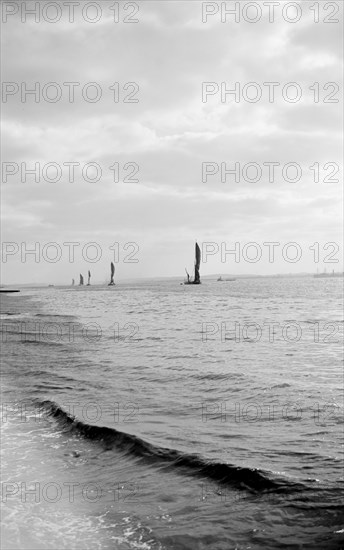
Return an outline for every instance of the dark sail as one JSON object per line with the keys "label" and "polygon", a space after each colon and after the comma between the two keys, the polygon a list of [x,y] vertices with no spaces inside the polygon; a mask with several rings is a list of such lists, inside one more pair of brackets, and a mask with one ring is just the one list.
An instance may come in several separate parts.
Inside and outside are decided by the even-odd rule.
{"label": "dark sail", "polygon": [[195,256],[194,275],[194,279],[190,281],[190,276],[186,268],[185,269],[187,276],[187,281],[184,281],[184,284],[188,285],[193,284],[201,284],[200,277],[200,269],[201,255],[201,251],[199,246],[196,241],[195,248]]}
{"label": "dark sail", "polygon": [[115,267],[113,262],[111,262],[111,277],[110,282],[108,286],[110,286],[115,285],[114,280]]}
{"label": "dark sail", "polygon": [[194,284],[199,284],[200,282],[200,276],[199,269],[200,271],[201,252],[199,246],[196,241],[195,250],[195,269]]}
{"label": "dark sail", "polygon": [[85,285],[84,284],[84,280],[82,275],[80,273],[80,279],[79,286]]}
{"label": "dark sail", "polygon": [[91,274],[89,270],[88,273],[88,281],[87,286],[91,286],[90,285]]}
{"label": "dark sail", "polygon": [[74,279],[73,278],[72,281],[72,287],[75,283]]}

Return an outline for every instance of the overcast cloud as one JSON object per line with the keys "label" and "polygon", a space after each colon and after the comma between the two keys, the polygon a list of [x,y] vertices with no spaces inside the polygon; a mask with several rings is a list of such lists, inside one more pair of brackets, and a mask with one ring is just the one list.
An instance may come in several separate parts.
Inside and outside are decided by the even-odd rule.
{"label": "overcast cloud", "polygon": [[[102,9],[101,19],[93,24],[84,21],[76,5],[74,23],[68,22],[68,8],[58,1],[64,16],[56,23],[45,22],[41,12],[38,24],[29,15],[25,24],[21,20],[21,2],[2,3],[18,7],[18,14],[8,16],[2,24],[2,78],[4,82],[25,83],[29,89],[38,81],[42,89],[47,82],[58,82],[64,94],[56,104],[29,95],[21,102],[20,92],[3,99],[2,162],[25,163],[31,169],[35,163],[94,162],[102,167],[102,176],[98,182],[86,182],[77,168],[74,182],[69,182],[67,166],[59,182],[36,181],[29,175],[23,183],[19,172],[2,181],[3,241],[21,243],[59,243],[64,250],[62,259],[56,264],[30,257],[22,264],[18,253],[3,263],[3,283],[43,282],[66,284],[90,268],[95,281],[102,282],[108,275],[112,244],[134,242],[139,246],[138,263],[123,263],[123,253],[117,268],[119,278],[184,275],[184,266],[192,267],[194,242],[259,243],[277,241],[281,243],[298,242],[304,251],[300,263],[287,263],[278,253],[275,263],[268,263],[266,250],[258,263],[222,261],[219,253],[201,265],[201,273],[274,273],[342,269],[342,252],[336,252],[339,264],[315,264],[310,245],[319,241],[321,261],[330,250],[321,252],[322,245],[340,239],[342,203],[342,61],[341,57],[342,27],[341,23],[314,23],[314,14],[309,8],[310,2],[299,2],[303,17],[295,24],[284,20],[280,13],[286,2],[280,2],[274,23],[269,23],[266,8],[260,21],[253,24],[245,21],[221,23],[219,12],[202,23],[202,1],[138,1],[137,23],[113,22],[112,2],[96,2]],[[274,182],[269,181],[267,167],[259,182],[230,178],[222,183],[220,173],[202,180],[202,162],[227,163],[228,168],[253,162],[261,165],[275,161],[283,165],[294,161],[303,168],[302,178],[298,182],[285,181],[277,168]],[[202,101],[202,82],[226,82],[230,88],[252,82],[259,83],[264,94],[255,104],[241,98],[222,103],[220,92]],[[100,262],[88,264],[78,252],[74,263],[69,263],[67,249],[61,245],[65,242],[98,243],[103,252]],[[138,164],[137,182],[114,182],[114,171],[109,169],[117,161],[120,165],[120,179],[133,171],[122,167],[129,162]],[[86,102],[80,91],[89,82],[97,82],[103,95],[97,103]],[[302,91],[302,98],[294,103],[284,100],[280,91],[288,82],[296,82]],[[333,168],[321,169],[327,163],[336,163],[340,169],[331,182],[323,181]],[[275,102],[269,102],[266,82],[277,82]],[[66,82],[77,82],[74,102],[69,102]],[[108,88],[118,81],[120,100],[114,103],[114,91]],[[320,164],[320,182],[314,181],[313,163]],[[124,12],[120,2],[120,19],[134,11],[135,3]],[[319,83],[319,102],[313,101],[316,93],[313,83]],[[137,103],[122,103],[130,92]],[[138,84],[138,92],[134,86],[122,89],[129,81]],[[319,2],[321,20],[324,16],[324,2]],[[340,102],[323,102],[332,97]]]}

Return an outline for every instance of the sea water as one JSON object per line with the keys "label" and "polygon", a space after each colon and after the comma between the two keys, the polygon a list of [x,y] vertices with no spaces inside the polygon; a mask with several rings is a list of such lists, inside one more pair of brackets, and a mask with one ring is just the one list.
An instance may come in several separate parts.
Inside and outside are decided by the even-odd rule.
{"label": "sea water", "polygon": [[195,549],[204,550],[302,548],[344,548],[343,464],[342,280],[302,277],[242,279],[230,282],[205,281],[199,286],[180,285],[178,280],[148,281],[111,287],[97,286],[22,289],[19,295],[2,295],[2,549]]}

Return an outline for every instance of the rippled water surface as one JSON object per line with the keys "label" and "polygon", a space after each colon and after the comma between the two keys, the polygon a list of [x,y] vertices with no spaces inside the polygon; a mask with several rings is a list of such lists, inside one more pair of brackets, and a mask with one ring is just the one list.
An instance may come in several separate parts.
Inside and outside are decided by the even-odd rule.
{"label": "rippled water surface", "polygon": [[178,281],[159,281],[103,287],[25,289],[18,295],[3,295],[1,320],[3,348],[2,381],[3,549],[128,549],[195,549],[344,548],[343,466],[342,279],[265,278],[227,282],[207,281],[198,287],[180,285]]}

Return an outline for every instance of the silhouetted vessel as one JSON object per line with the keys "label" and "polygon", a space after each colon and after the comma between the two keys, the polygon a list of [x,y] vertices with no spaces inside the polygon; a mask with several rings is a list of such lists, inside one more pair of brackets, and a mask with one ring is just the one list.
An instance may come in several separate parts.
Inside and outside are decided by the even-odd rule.
{"label": "silhouetted vessel", "polygon": [[79,286],[83,286],[84,284],[84,279],[82,275],[80,273],[80,277]]}
{"label": "silhouetted vessel", "polygon": [[88,272],[88,281],[87,286],[90,286],[91,274],[89,270]]}
{"label": "silhouetted vessel", "polygon": [[194,280],[192,281],[190,280],[190,276],[186,269],[187,279],[188,280],[184,282],[185,285],[192,284],[201,284],[199,269],[200,271],[201,252],[199,246],[196,241],[195,248],[195,259],[194,276]]}
{"label": "silhouetted vessel", "polygon": [[115,285],[114,281],[115,267],[113,262],[111,262],[111,276],[110,281],[108,285],[109,286],[113,286]]}
{"label": "silhouetted vessel", "polygon": [[234,278],[230,278],[222,279],[222,276],[221,276],[216,280],[219,282],[229,282],[236,281],[236,279]]}
{"label": "silhouetted vessel", "polygon": [[14,289],[0,289],[0,292],[3,293],[15,293],[20,292],[20,290]]}

